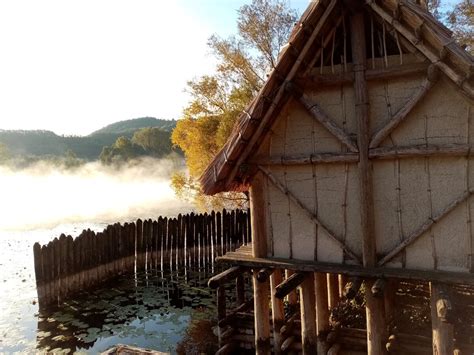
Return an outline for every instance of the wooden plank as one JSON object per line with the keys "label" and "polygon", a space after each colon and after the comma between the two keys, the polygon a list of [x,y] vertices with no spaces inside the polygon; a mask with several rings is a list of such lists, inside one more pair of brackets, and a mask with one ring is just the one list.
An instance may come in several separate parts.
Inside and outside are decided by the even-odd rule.
{"label": "wooden plank", "polygon": [[297,288],[305,279],[307,275],[306,274],[305,272],[297,272],[292,274],[279,284],[275,286],[274,296],[280,299],[282,299]]}
{"label": "wooden plank", "polygon": [[328,273],[327,275],[328,295],[328,305],[329,309],[336,307],[339,302],[339,289],[338,278],[338,274],[332,274]]}
{"label": "wooden plank", "polygon": [[328,273],[336,273],[348,276],[379,278],[393,278],[413,280],[429,280],[453,284],[457,284],[474,285],[474,276],[470,273],[443,271],[437,270],[435,271],[380,267],[366,268],[360,265],[338,264],[301,260],[293,259],[291,260],[279,258],[258,258],[246,255],[242,255],[234,252],[233,255],[225,255],[217,258],[217,262],[222,262],[231,263],[235,265],[258,269],[269,267],[285,269],[296,271],[306,271]]}

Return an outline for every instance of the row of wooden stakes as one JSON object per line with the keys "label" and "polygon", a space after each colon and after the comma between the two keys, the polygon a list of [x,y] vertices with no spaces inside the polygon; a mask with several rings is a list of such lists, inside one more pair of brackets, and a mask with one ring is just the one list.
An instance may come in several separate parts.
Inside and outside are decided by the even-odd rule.
{"label": "row of wooden stakes", "polygon": [[44,306],[54,304],[81,290],[97,285],[123,273],[150,269],[177,268],[183,265],[190,267],[201,267],[212,264],[215,257],[233,249],[237,246],[250,242],[250,212],[241,210],[227,211],[180,215],[175,218],[160,217],[156,220],[147,219],[143,221],[139,219],[135,222],[109,225],[101,232],[97,233],[88,229],[75,238],[63,234],[46,245],[34,244],[34,261],[39,305]]}

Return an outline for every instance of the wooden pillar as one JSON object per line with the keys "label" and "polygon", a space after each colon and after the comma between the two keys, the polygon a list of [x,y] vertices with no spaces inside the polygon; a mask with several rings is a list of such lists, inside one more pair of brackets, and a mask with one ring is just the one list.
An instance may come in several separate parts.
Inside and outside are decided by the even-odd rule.
{"label": "wooden pillar", "polygon": [[326,336],[330,329],[329,324],[328,292],[327,285],[327,281],[326,274],[322,273],[314,273],[316,305],[317,346],[317,354],[327,354],[328,348],[326,341]]}
{"label": "wooden pillar", "polygon": [[[376,266],[376,252],[374,228],[372,169],[369,159],[369,145],[370,139],[369,120],[369,101],[367,83],[365,78],[366,62],[366,49],[364,15],[359,2],[351,1],[353,13],[350,18],[351,32],[351,41],[354,77],[355,105],[355,111],[358,124],[358,138],[359,158],[358,169],[359,175],[361,224],[363,236],[363,265],[368,268]],[[366,279],[366,306],[367,328],[367,346],[369,355],[381,354],[385,353],[385,333],[386,329],[383,298],[374,297],[370,291],[374,281]]]}
{"label": "wooden pillar", "polygon": [[316,315],[315,292],[315,286],[314,273],[308,273],[300,286],[300,304],[301,326],[302,350],[303,354],[316,354]]}
{"label": "wooden pillar", "polygon": [[273,354],[281,354],[282,337],[280,332],[281,328],[284,324],[284,308],[283,301],[275,296],[275,287],[280,284],[283,280],[283,272],[281,269],[277,269],[270,275],[271,295],[272,318],[273,322],[273,335],[274,343]]}
{"label": "wooden pillar", "polygon": [[[252,252],[254,257],[267,257],[267,242],[266,238],[265,187],[262,173],[258,172],[253,179],[250,190],[250,198],[252,229]],[[254,301],[255,327],[255,346],[257,354],[270,354],[270,335],[269,312],[269,294],[270,286],[268,280],[262,283],[257,280],[257,275],[259,270],[253,270]]]}
{"label": "wooden pillar", "polygon": [[453,340],[454,334],[454,328],[450,321],[451,304],[447,286],[434,282],[430,284],[431,292],[431,309],[432,331],[432,338],[433,354],[436,355],[453,354],[454,348]]}
{"label": "wooden pillar", "polygon": [[336,307],[339,301],[339,288],[338,275],[336,274],[332,274],[328,273],[327,275],[328,293],[328,306],[330,310],[335,307]]}

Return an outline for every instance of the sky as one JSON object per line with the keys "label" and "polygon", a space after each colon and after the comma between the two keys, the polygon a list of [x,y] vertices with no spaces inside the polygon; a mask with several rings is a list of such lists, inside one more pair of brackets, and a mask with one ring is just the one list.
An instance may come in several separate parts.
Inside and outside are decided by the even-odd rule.
{"label": "sky", "polygon": [[[224,37],[236,32],[237,9],[243,4],[250,2],[243,0],[95,0],[1,0],[0,8],[0,129],[44,129],[67,135],[85,135],[106,125],[117,121],[147,116],[167,119],[178,118],[189,99],[184,91],[187,81],[204,74],[214,72],[215,62],[207,46],[207,40],[214,32]],[[289,3],[301,13],[308,4],[308,0],[293,0]]]}
{"label": "sky", "polygon": [[[106,125],[117,121],[147,116],[168,119],[178,119],[189,98],[184,91],[187,81],[213,71],[216,64],[207,46],[207,40],[214,32],[223,37],[236,33],[237,9],[251,0],[14,0],[0,0],[0,129],[44,129],[67,135],[86,135]],[[309,0],[289,0],[290,5],[301,14],[308,4]]]}

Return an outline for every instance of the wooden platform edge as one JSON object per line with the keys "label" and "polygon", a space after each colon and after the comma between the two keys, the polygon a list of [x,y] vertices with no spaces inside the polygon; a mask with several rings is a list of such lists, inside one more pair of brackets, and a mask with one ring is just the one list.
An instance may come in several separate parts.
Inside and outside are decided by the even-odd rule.
{"label": "wooden platform edge", "polygon": [[370,278],[393,278],[419,280],[434,281],[450,284],[457,284],[474,285],[474,273],[467,273],[444,271],[430,271],[424,270],[402,269],[382,267],[365,268],[359,265],[347,265],[319,262],[314,262],[296,259],[264,258],[253,257],[247,254],[239,253],[239,248],[234,252],[229,252],[223,256],[217,257],[215,261],[223,263],[231,263],[236,266],[242,266],[252,268],[276,268],[292,270],[343,274],[349,276],[354,276]]}

